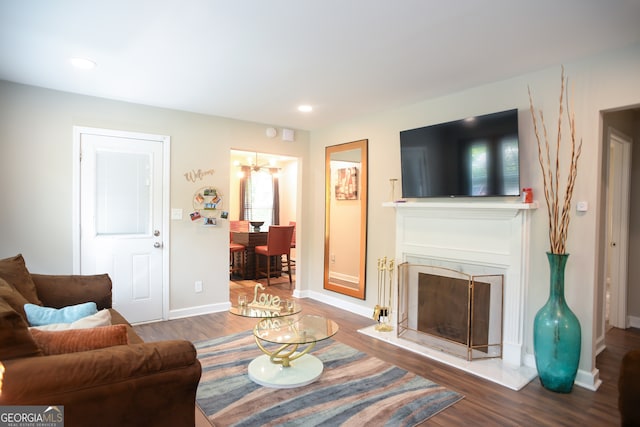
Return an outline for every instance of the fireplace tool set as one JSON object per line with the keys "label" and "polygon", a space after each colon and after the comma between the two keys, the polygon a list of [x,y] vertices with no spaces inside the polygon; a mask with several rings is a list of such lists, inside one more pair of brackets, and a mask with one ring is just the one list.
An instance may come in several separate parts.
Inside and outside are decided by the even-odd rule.
{"label": "fireplace tool set", "polygon": [[377,259],[378,285],[378,302],[374,308],[373,319],[379,323],[375,326],[376,331],[389,332],[393,330],[391,321],[392,294],[395,265],[394,260],[387,260],[387,257]]}

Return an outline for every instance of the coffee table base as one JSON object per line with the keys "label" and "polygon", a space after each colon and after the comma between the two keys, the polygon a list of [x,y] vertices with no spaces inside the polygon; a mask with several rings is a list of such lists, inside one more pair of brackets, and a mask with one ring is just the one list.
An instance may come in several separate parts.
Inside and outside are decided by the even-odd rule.
{"label": "coffee table base", "polygon": [[323,364],[321,360],[314,356],[309,354],[305,354],[291,362],[290,366],[284,367],[280,364],[273,363],[268,355],[262,355],[251,361],[248,367],[249,378],[256,383],[263,386],[273,388],[293,388],[307,385],[317,380],[323,372]]}

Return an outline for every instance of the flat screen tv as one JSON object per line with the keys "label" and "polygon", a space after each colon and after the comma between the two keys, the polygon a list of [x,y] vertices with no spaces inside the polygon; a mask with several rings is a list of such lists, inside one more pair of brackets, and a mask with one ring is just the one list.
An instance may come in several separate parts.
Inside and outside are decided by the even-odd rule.
{"label": "flat screen tv", "polygon": [[407,130],[400,132],[402,191],[402,198],[517,196],[520,194],[519,165],[518,115],[517,109],[510,110]]}

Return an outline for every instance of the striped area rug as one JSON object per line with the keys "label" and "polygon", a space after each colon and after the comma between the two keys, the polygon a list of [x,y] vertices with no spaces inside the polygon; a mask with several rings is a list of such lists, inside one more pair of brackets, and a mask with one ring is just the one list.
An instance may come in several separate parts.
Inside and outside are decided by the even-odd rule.
{"label": "striped area rug", "polygon": [[247,365],[256,357],[262,354],[256,345],[251,330],[237,334],[195,343],[203,371],[197,393],[197,403],[214,426],[293,426],[414,426],[461,400],[463,396],[421,377],[331,339],[319,342],[311,353],[323,361],[325,370],[317,381],[306,386],[289,389],[274,389],[257,385],[248,378]]}

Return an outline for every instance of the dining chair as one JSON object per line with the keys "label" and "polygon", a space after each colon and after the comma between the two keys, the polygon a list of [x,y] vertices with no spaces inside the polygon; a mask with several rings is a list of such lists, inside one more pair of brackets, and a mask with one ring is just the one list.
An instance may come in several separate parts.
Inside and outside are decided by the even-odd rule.
{"label": "dining chair", "polygon": [[244,245],[232,242],[233,232],[236,231],[242,232],[244,231],[249,232],[249,221],[239,220],[241,221],[230,221],[230,241],[229,245],[230,257],[230,274],[238,273],[244,280],[245,276],[246,254],[246,248]]}
{"label": "dining chair", "polygon": [[[291,244],[291,249],[296,249],[296,221],[289,221],[289,225],[294,227],[292,235]],[[296,264],[295,256],[290,255],[290,259],[289,262],[290,266],[294,269]]]}
{"label": "dining chair", "polygon": [[230,231],[243,232],[248,232],[249,230],[249,223],[251,223],[247,220],[231,220],[230,222],[229,220],[230,226]]}
{"label": "dining chair", "polygon": [[[292,286],[292,274],[290,260],[291,243],[294,226],[272,226],[269,227],[267,239],[267,245],[255,246],[255,273],[257,280],[262,275],[266,274],[267,280],[267,286],[270,286],[271,269],[272,261],[274,261],[274,257],[284,257],[282,260],[281,272],[284,273],[285,263],[287,269],[286,273],[289,275],[290,289]],[[260,268],[259,256],[266,256],[266,270]]]}

